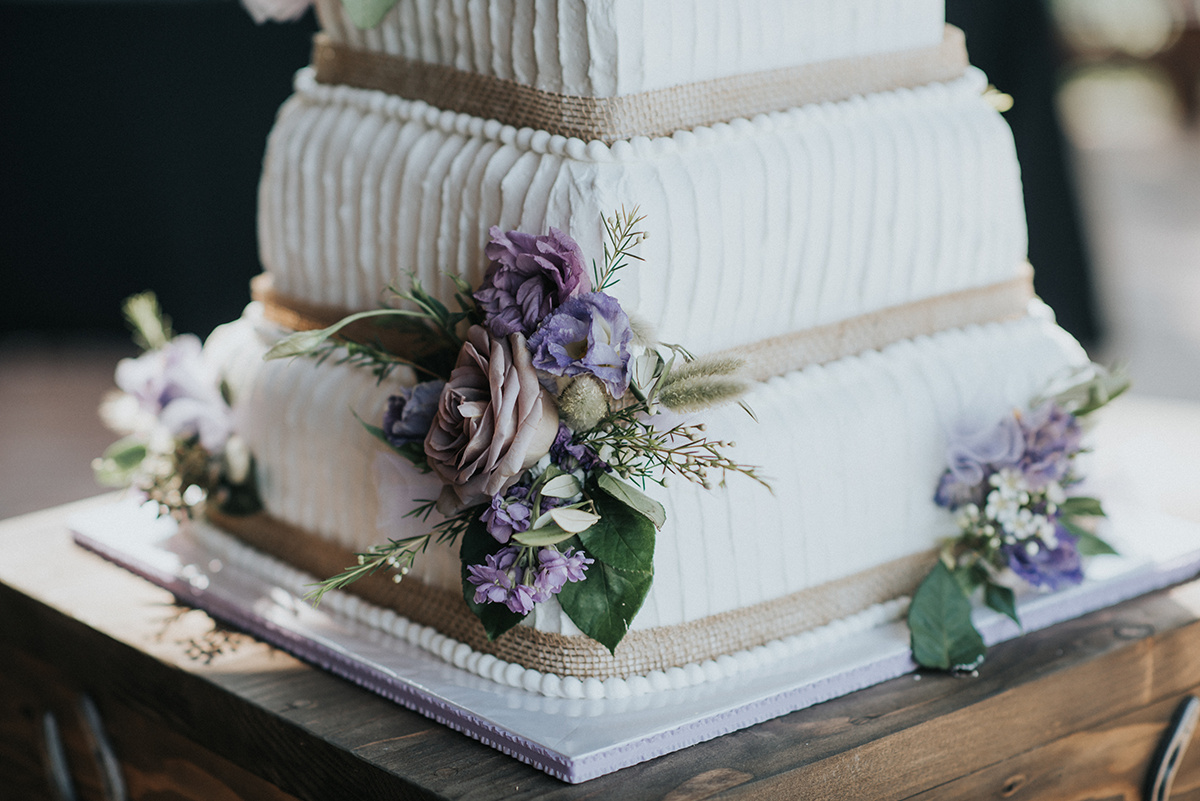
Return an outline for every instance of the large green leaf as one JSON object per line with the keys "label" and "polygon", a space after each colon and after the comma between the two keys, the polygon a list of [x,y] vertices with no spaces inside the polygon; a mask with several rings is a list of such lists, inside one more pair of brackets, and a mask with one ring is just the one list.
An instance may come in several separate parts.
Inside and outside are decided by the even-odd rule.
{"label": "large green leaf", "polygon": [[524,616],[513,612],[501,603],[475,603],[474,598],[476,586],[468,581],[468,565],[485,565],[486,557],[497,552],[505,546],[493,538],[487,531],[486,526],[479,518],[479,514],[475,514],[463,534],[460,547],[461,571],[464,598],[474,614],[480,619],[489,640],[494,640],[519,623]]}
{"label": "large green leaf", "polygon": [[666,520],[666,512],[662,504],[646,495],[637,488],[606,473],[600,473],[596,480],[596,485],[614,498],[621,501],[626,505],[651,520],[655,527],[661,529]]}
{"label": "large green leaf", "polygon": [[944,563],[939,561],[915,593],[908,614],[913,658],[922,666],[946,670],[974,667],[981,661],[986,650],[981,637],[971,622],[971,603],[958,581]]}
{"label": "large green leaf", "polygon": [[613,652],[628,630],[630,622],[639,610],[652,583],[653,576],[651,572],[619,570],[598,559],[588,567],[585,580],[566,584],[558,596],[562,609],[581,631]]}
{"label": "large green leaf", "polygon": [[374,28],[399,0],[342,0],[342,4],[351,20],[358,28],[365,29]]}
{"label": "large green leaf", "polygon": [[625,571],[652,571],[656,530],[652,521],[622,501],[592,483],[587,493],[600,517],[599,521],[578,535],[579,539],[588,555],[601,561],[614,568]]}

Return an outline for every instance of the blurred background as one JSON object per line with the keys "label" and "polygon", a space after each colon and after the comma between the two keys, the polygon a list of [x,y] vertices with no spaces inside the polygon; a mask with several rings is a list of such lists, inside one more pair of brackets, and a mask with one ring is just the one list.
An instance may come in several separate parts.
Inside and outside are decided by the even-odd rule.
{"label": "blurred background", "polygon": [[[0,0],[0,425],[0,519],[99,493],[88,463],[116,438],[102,427],[95,412],[118,359],[135,353],[118,310],[123,297],[152,287],[180,330],[203,334],[239,314],[258,268],[254,221],[256,186],[266,134],[296,70],[307,62],[314,21],[256,26],[234,0]],[[1061,320],[1102,361],[1128,363],[1140,394],[1200,401],[1200,0],[947,0],[947,19],[966,31],[971,58],[1014,103],[1007,113],[1021,156],[1037,289]]]}

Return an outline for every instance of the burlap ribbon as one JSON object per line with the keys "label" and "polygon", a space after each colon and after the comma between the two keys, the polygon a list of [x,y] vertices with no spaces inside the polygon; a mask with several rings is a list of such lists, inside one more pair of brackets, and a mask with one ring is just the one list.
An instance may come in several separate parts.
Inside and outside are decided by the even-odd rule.
{"label": "burlap ribbon", "polygon": [[637,136],[669,136],[675,132],[819,102],[837,101],[861,95],[951,80],[962,75],[968,65],[964,36],[959,29],[947,25],[943,43],[931,48],[836,60],[744,75],[740,75],[615,97],[584,97],[544,91],[512,81],[387,54],[353,49],[319,33],[315,39],[312,59],[318,82],[382,91],[443,109],[587,141],[599,140],[608,144]]}
{"label": "burlap ribbon", "polygon": [[[1013,320],[1026,315],[1033,295],[1032,270],[1027,264],[1019,276],[1008,281],[959,291],[889,307],[826,325],[803,330],[723,351],[720,355],[741,358],[746,362],[745,376],[761,382],[813,365],[826,363],[902,340],[968,325]],[[282,295],[274,290],[269,275],[264,274],[252,281],[252,297],[263,305],[265,319],[292,330],[315,330],[327,327],[349,314],[353,310],[315,304]],[[346,328],[339,334],[358,341],[368,341],[392,335],[393,340],[385,343],[396,352],[415,357],[427,345],[416,336],[374,328],[368,319],[358,329]]]}
{"label": "burlap ribbon", "polygon": [[[475,650],[540,671],[581,678],[640,675],[715,658],[809,630],[856,613],[872,605],[912,593],[936,557],[935,551],[908,556],[854,575],[770,601],[676,625],[629,631],[613,654],[588,637],[561,635],[518,626],[494,642],[488,640],[481,624],[467,606],[462,593],[436,589],[410,579],[396,584],[386,574],[371,574],[344,589],[380,607],[393,609],[415,623],[429,626]],[[316,577],[333,576],[357,561],[354,553],[336,544],[264,514],[233,518],[209,511],[210,520],[258,550]]]}

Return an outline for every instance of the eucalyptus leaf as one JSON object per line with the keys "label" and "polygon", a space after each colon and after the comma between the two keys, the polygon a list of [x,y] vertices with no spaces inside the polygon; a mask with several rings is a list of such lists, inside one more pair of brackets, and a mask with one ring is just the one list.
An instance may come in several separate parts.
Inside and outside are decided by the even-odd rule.
{"label": "eucalyptus leaf", "polygon": [[480,619],[489,640],[495,640],[521,621],[524,616],[511,611],[504,604],[494,603],[475,603],[474,598],[476,586],[468,581],[468,565],[484,565],[487,556],[495,553],[505,546],[497,541],[488,532],[485,524],[479,518],[484,507],[479,507],[476,514],[471,515],[470,522],[463,534],[460,546],[461,573],[464,599],[472,611]]}
{"label": "eucalyptus leaf", "polygon": [[579,534],[589,529],[601,520],[600,516],[580,509],[572,508],[556,508],[549,511],[550,518],[561,528],[574,534]]}
{"label": "eucalyptus leaf", "polygon": [[572,474],[561,474],[546,482],[540,489],[542,495],[562,499],[574,497],[580,493],[582,489],[580,482]]}
{"label": "eucalyptus leaf", "polygon": [[650,519],[619,499],[596,486],[590,486],[587,493],[601,518],[598,522],[578,535],[585,550],[591,556],[621,570],[652,571],[656,530]]}
{"label": "eucalyptus leaf", "polygon": [[650,520],[656,528],[661,529],[666,521],[666,512],[662,504],[648,496],[635,487],[616,478],[607,473],[600,473],[596,481],[597,486],[611,496]]}
{"label": "eucalyptus leaf", "polygon": [[1094,498],[1079,496],[1066,498],[1059,506],[1059,514],[1063,517],[1088,516],[1105,516],[1099,500]]}
{"label": "eucalyptus leaf", "polygon": [[534,547],[544,547],[556,545],[575,536],[574,532],[565,530],[554,523],[551,523],[540,528],[528,530],[524,532],[514,533],[511,539],[523,545]]}
{"label": "eucalyptus leaf", "polygon": [[991,583],[985,585],[984,597],[985,603],[990,608],[1011,618],[1018,626],[1022,625],[1017,614],[1014,591],[1010,588]]}
{"label": "eucalyptus leaf", "polygon": [[105,450],[102,456],[103,460],[111,460],[118,469],[127,470],[135,468],[146,458],[147,450],[145,443],[132,437],[126,437],[111,445]]}
{"label": "eucalyptus leaf", "polygon": [[653,573],[646,571],[624,571],[611,566],[598,559],[589,566],[584,581],[567,583],[558,596],[562,609],[581,631],[613,652],[628,630],[631,621],[641,607],[652,583]]}
{"label": "eucalyptus leaf", "polygon": [[361,29],[367,29],[374,28],[399,0],[342,0],[343,5],[352,22]]}
{"label": "eucalyptus leaf", "polygon": [[412,316],[412,313],[394,309],[375,309],[352,314],[324,329],[296,332],[275,343],[264,356],[264,360],[271,360],[308,354],[319,348],[323,342],[346,326],[361,319],[382,316]]}
{"label": "eucalyptus leaf", "polygon": [[949,670],[979,665],[986,651],[982,638],[972,624],[970,600],[950,570],[940,560],[915,592],[908,615],[913,655],[916,662],[925,667]]}

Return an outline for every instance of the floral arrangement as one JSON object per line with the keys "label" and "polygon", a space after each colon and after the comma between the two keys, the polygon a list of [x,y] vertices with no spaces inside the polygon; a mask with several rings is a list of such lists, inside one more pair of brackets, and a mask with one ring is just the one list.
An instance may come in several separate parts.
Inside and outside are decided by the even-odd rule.
{"label": "floral arrangement", "polygon": [[[632,249],[645,238],[638,213],[622,211],[604,222],[607,239],[602,262],[587,270],[578,244],[556,228],[541,236],[493,227],[484,252],[490,263],[478,289],[455,277],[457,311],[452,311],[413,280],[410,291],[388,290],[411,307],[360,311],[323,330],[297,332],[275,344],[267,359],[307,355],[369,366],[382,381],[400,363],[429,378],[390,397],[381,423],[363,422],[368,431],[422,470],[434,473],[444,486],[438,498],[421,500],[410,516],[426,521],[436,512],[441,518],[427,533],[393,540],[358,555],[357,564],[322,582],[310,596],[318,602],[323,594],[384,569],[398,582],[431,541],[460,544],[464,597],[492,639],[503,634],[539,605],[554,598],[579,629],[611,650],[620,642],[652,583],[655,533],[665,522],[665,509],[642,491],[671,475],[712,486],[732,471],[762,482],[753,467],[741,466],[723,454],[729,443],[707,438],[704,426],[679,417],[739,399],[749,386],[737,358],[694,358],[680,346],[662,345],[607,292],[635,256]],[[341,337],[346,326],[369,318],[427,344],[417,355]]]}
{"label": "floral arrangement", "polygon": [[108,486],[134,488],[159,505],[160,512],[178,517],[190,516],[205,502],[214,503],[228,514],[247,514],[260,510],[252,458],[244,442],[234,433],[229,391],[203,357],[201,341],[194,335],[174,335],[153,294],[144,293],[125,300],[124,315],[135,332],[134,341],[145,351],[138,357],[119,361],[114,378],[118,388],[101,405],[101,416],[109,427],[125,436],[92,463],[98,482]]}
{"label": "floral arrangement", "polygon": [[1123,392],[1130,384],[1124,376],[1092,365],[1073,377],[1066,388],[1050,398],[1039,399],[1026,411],[1016,410],[990,427],[958,434],[948,445],[948,464],[936,490],[934,502],[954,513],[961,534],[944,545],[938,563],[916,591],[908,615],[914,659],[923,666],[951,670],[972,670],[982,662],[986,648],[971,620],[971,596],[981,588],[986,605],[1020,623],[1016,610],[1014,589],[1029,588],[1051,591],[1083,581],[1083,556],[1116,552],[1093,532],[1089,524],[1104,513],[1097,499],[1071,494],[1082,482],[1076,459],[1083,450],[1084,418]]}

